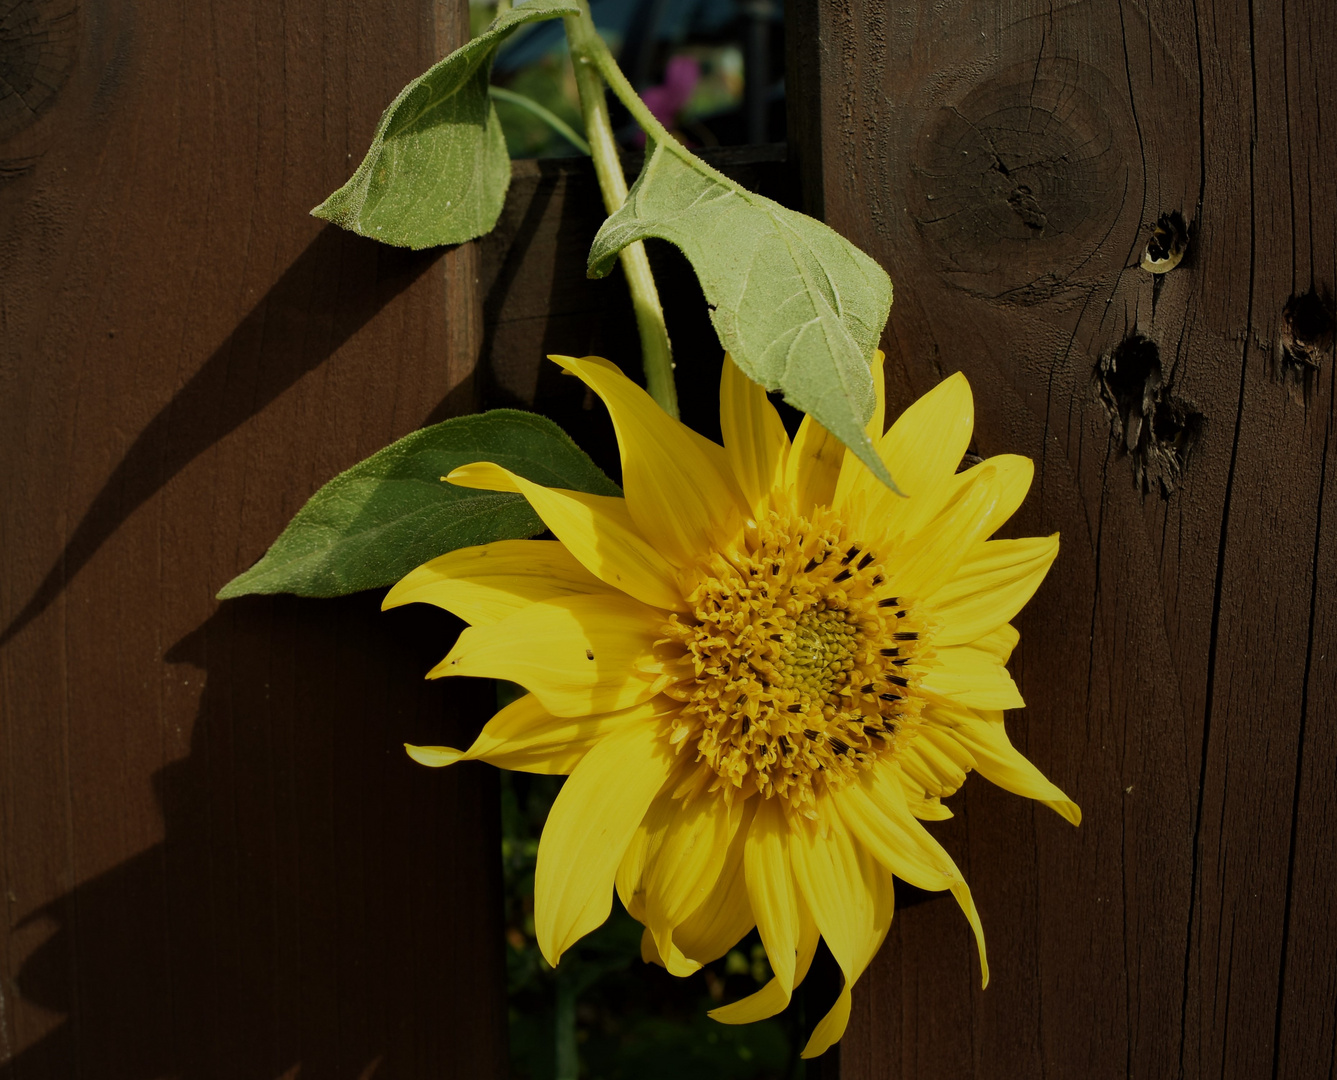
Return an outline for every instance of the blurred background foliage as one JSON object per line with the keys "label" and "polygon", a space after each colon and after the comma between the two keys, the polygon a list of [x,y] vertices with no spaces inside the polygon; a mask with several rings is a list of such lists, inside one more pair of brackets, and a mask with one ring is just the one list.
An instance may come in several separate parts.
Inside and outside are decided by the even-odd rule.
{"label": "blurred background foliage", "polygon": [[[782,4],[775,0],[591,0],[595,23],[634,85],[663,122],[689,147],[778,142],[785,138]],[[579,132],[583,132],[574,77],[560,20],[533,23],[513,35],[499,52],[494,66],[493,83],[537,103]],[[509,101],[496,102],[512,158],[570,156],[581,152],[535,113]],[[609,100],[619,139],[630,149],[642,144],[639,130],[613,98]],[[495,14],[495,4],[474,4],[470,10],[475,34],[485,28]]]}
{"label": "blurred background foliage", "polygon": [[[533,921],[535,859],[544,822],[564,778],[503,771],[501,779],[504,871],[512,1075],[518,1080],[676,1080],[689,1076],[718,1080],[798,1080],[808,1075],[797,1055],[810,1029],[801,993],[781,1016],[752,1025],[725,1026],[708,1018],[708,1009],[754,992],[772,975],[755,929],[724,957],[684,980],[640,959],[641,928],[616,901],[609,921],[570,950],[555,971],[538,952]],[[637,90],[666,125],[692,147],[778,142],[785,138],[782,4],[768,0],[591,0],[595,22]],[[533,105],[495,99],[512,158],[573,156],[582,151],[541,115],[546,110],[579,135],[583,133],[576,84],[560,20],[532,24],[516,33],[497,55],[492,82]],[[640,130],[610,97],[618,140],[630,151],[644,144]],[[474,32],[481,32],[496,14],[495,3],[470,6]],[[498,706],[513,700],[521,688],[499,683]]]}

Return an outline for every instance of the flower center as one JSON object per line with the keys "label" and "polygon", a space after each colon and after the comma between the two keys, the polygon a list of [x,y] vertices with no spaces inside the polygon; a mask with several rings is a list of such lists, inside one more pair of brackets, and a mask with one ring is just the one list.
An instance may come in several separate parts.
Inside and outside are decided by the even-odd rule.
{"label": "flower center", "polygon": [[889,595],[880,554],[845,535],[843,526],[823,507],[808,518],[771,512],[765,522],[749,526],[739,553],[715,554],[697,573],[687,593],[691,614],[671,616],[661,646],[681,675],[665,692],[683,703],[670,728],[670,740],[681,754],[694,746],[699,767],[679,791],[709,790],[787,799],[796,810],[812,816],[819,789],[838,789],[885,754],[894,753],[917,725],[921,704],[914,692],[924,652],[924,621],[905,598]]}

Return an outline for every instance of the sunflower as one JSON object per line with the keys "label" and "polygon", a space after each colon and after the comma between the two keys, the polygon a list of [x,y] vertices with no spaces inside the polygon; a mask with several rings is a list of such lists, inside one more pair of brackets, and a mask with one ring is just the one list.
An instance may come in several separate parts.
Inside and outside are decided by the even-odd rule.
{"label": "sunflower", "polygon": [[468,464],[447,477],[458,486],[522,493],[557,539],[501,542],[451,552],[415,570],[390,591],[385,607],[420,601],[443,607],[471,624],[430,676],[467,675],[513,680],[530,692],[495,715],[470,748],[408,747],[415,760],[434,767],[474,758],[515,770],[567,775],[542,833],[535,876],[535,931],[550,964],[610,915],[613,890],[643,927],[642,956],[682,976],[721,956],[756,925],[774,976],[758,992],[710,1013],[725,1024],[754,1021],[781,1011],[809,968],[820,936],[843,974],[843,989],[803,1051],[815,1057],[841,1037],[849,1017],[851,987],[873,958],[893,919],[893,876],[925,890],[951,890],[975,933],[985,985],[988,977],[981,923],[962,873],[920,822],[952,816],[940,799],[956,791],[972,767],[1007,790],[1044,802],[1076,825],[1081,811],[1008,742],[1001,714],[1024,704],[1004,665],[1019,639],[1010,621],[1036,590],[1058,551],[1058,538],[986,539],[1017,509],[1032,480],[1030,459],[1003,454],[958,472],[974,426],[967,379],[954,374],[910,407],[884,435],[880,353],[873,372],[879,400],[868,431],[903,495],[889,490],[823,428],[807,417],[792,444],[765,393],[726,358],[721,387],[723,448],[672,419],[613,365],[600,358],[551,357],[600,396],[610,411],[621,449],[625,499],[546,488],[492,463]]}

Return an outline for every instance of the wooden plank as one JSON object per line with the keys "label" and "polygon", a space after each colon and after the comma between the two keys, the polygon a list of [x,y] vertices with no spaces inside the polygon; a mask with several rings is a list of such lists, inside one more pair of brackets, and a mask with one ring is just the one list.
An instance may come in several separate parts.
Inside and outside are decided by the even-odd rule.
{"label": "wooden plank", "polygon": [[[974,778],[956,800],[960,816],[935,829],[971,878],[989,938],[993,985],[978,989],[966,928],[947,900],[906,907],[860,992],[842,1055],[842,1076],[1331,1075],[1337,988],[1327,968],[1336,943],[1329,921],[1334,787],[1327,637],[1334,612],[1320,508],[1330,506],[1331,313],[1337,209],[1330,191],[1334,151],[1317,126],[1335,91],[1313,66],[1337,43],[1332,5],[1263,3],[979,6],[962,0],[930,9],[804,1],[794,7],[814,21],[822,131],[820,193],[826,219],[885,264],[898,288],[886,345],[891,397],[903,405],[951,370],[965,370],[976,390],[978,453],[1023,452],[1037,459],[1037,481],[1013,533],[1063,532],[1064,548],[1053,574],[1023,617],[1015,670],[1029,708],[1010,721],[1017,743],[1085,809],[1080,832]],[[1136,266],[1157,216],[1179,209],[1196,230],[1187,260],[1159,279]]]}
{"label": "wooden plank", "polygon": [[0,111],[0,504],[0,610],[6,631],[0,663],[0,884],[7,914],[0,942],[0,1077],[492,1076],[505,1073],[505,1021],[494,778],[484,769],[431,774],[406,760],[399,743],[464,737],[487,703],[420,678],[455,632],[451,619],[411,612],[382,617],[369,597],[332,603],[260,598],[218,605],[213,593],[259,555],[305,498],[334,473],[417,426],[469,378],[478,342],[470,251],[416,255],[384,249],[311,220],[306,211],[346,178],[393,94],[465,33],[464,4],[164,3],[61,5],[32,0],[15,35],[0,39],[9,86]]}

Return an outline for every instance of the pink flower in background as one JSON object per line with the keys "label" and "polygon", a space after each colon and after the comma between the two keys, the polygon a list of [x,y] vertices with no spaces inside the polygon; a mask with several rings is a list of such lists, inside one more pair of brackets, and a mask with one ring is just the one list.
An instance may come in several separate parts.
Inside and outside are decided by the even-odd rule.
{"label": "pink flower in background", "polygon": [[[686,105],[701,78],[700,64],[693,56],[679,55],[671,58],[667,64],[663,84],[645,89],[641,96],[655,117],[668,128],[672,129],[679,113]],[[644,146],[645,134],[638,131],[636,141],[637,146]]]}

